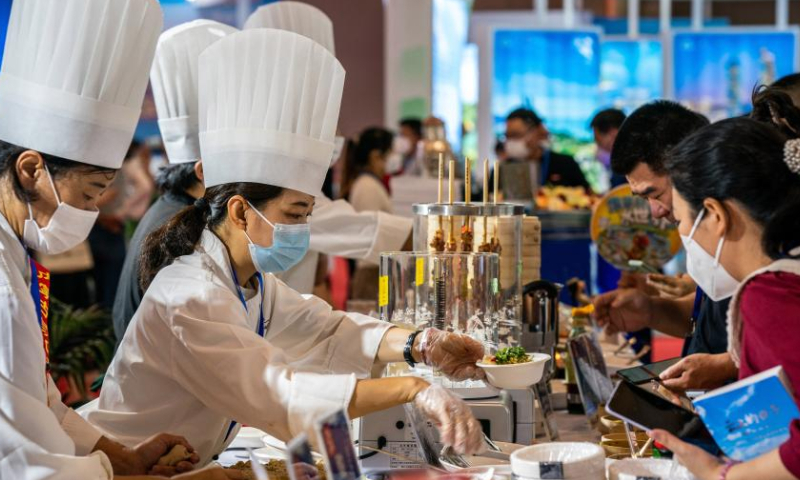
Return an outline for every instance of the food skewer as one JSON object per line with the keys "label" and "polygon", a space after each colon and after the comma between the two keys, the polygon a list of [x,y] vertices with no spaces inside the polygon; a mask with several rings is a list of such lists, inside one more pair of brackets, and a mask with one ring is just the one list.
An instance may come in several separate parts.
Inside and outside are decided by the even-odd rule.
{"label": "food skewer", "polygon": [[[499,254],[502,248],[497,235],[498,231],[499,215],[495,217],[494,226],[492,238],[490,244],[490,251]],[[494,184],[493,205],[496,206],[498,202],[500,167],[499,161],[495,160],[494,167]]]}
{"label": "food skewer", "polygon": [[[461,250],[464,252],[471,252],[473,248],[474,233],[472,229],[471,217],[466,214],[461,231]],[[465,157],[465,205],[469,205],[471,202],[471,168],[469,159]]]}
{"label": "food skewer", "polygon": [[[448,200],[449,205],[453,206],[454,200],[455,172],[455,161],[450,159],[449,166],[449,182],[448,191],[449,195]],[[449,218],[450,222],[450,229],[447,244],[446,242],[445,249],[449,252],[456,252],[457,246],[455,239],[455,220],[452,212]]]}
{"label": "food skewer", "polygon": [[[483,166],[484,167],[483,172],[484,173],[483,180],[483,204],[485,209],[489,204],[489,160],[485,158]],[[479,252],[490,252],[491,250],[488,240],[488,216],[484,210],[483,221],[483,236],[481,245],[479,247]]]}
{"label": "food skewer", "polygon": [[[430,247],[436,252],[440,252],[444,251],[445,247],[443,227],[443,220],[442,215],[438,215],[438,227],[430,244]],[[439,153],[438,183],[437,204],[441,205],[443,201],[444,164],[443,154]]]}

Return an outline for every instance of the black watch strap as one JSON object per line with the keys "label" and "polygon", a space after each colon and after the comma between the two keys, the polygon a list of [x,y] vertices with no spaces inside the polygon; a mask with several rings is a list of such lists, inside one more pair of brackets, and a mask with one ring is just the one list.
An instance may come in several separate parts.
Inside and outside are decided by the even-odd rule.
{"label": "black watch strap", "polygon": [[416,338],[422,331],[418,330],[410,334],[407,340],[403,351],[403,355],[404,359],[409,366],[413,368],[416,364],[412,354],[413,348],[414,343]]}

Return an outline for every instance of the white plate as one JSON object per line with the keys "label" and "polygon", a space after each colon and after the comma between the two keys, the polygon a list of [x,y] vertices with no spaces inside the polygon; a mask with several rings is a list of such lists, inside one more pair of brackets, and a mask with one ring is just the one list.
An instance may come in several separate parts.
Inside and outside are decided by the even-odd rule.
{"label": "white plate", "polygon": [[266,445],[262,440],[266,433],[253,427],[242,427],[239,431],[237,435],[228,447],[229,448],[248,448],[257,449],[262,448]]}
{"label": "white plate", "polygon": [[499,365],[480,362],[476,364],[485,371],[488,383],[498,388],[505,389],[526,389],[540,381],[543,375],[545,366],[547,362],[551,357],[549,355],[540,353],[527,353],[531,358],[530,362],[506,365]]}
{"label": "white plate", "polygon": [[[474,469],[479,469],[483,471],[490,467],[495,469],[495,475],[510,476],[511,471],[509,462],[489,457],[485,457],[478,455],[471,455],[463,457],[472,466],[468,469],[464,469],[448,463],[442,460],[445,469],[451,472],[459,472],[470,471]],[[524,448],[524,445],[496,441],[495,443],[501,450],[504,453],[510,454],[520,449]]]}

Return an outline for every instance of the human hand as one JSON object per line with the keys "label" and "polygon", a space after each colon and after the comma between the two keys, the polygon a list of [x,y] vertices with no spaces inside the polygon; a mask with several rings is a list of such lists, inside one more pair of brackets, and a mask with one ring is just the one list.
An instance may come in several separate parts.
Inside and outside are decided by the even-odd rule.
{"label": "human hand", "polygon": [[427,328],[422,334],[418,335],[414,347],[426,365],[435,367],[452,380],[459,381],[470,379],[485,379],[485,372],[475,364],[484,357],[484,348],[481,343],[465,335],[441,331],[433,328]]}
{"label": "human hand", "polygon": [[630,332],[637,331],[650,326],[652,318],[652,301],[650,297],[638,289],[619,289],[595,297],[593,301],[596,319],[599,326],[606,327],[607,333],[612,334],[619,332]]}
{"label": "human hand", "polygon": [[724,465],[719,458],[715,457],[698,447],[682,441],[673,435],[663,430],[653,430],[647,434],[656,441],[674,453],[674,458],[683,465],[699,480],[718,480],[721,476]]}
{"label": "human hand", "polygon": [[738,376],[738,370],[729,353],[721,354],[697,354],[689,355],[670,367],[660,374],[661,382],[668,388],[681,391],[690,390],[709,390],[723,386],[728,381],[734,379]]}
{"label": "human hand", "polygon": [[245,480],[247,477],[244,472],[233,469],[223,469],[219,467],[212,467],[208,468],[204,468],[200,470],[186,473],[173,477],[173,480]]}
{"label": "human hand", "polygon": [[294,471],[296,480],[319,480],[319,472],[316,466],[307,463],[299,462],[293,464],[292,467]]}
{"label": "human hand", "polygon": [[657,290],[660,296],[667,298],[680,298],[695,292],[697,286],[690,276],[685,274],[681,274],[677,276],[673,276],[658,274],[649,274],[647,277],[647,284]]}
{"label": "human hand", "polygon": [[469,407],[465,402],[450,391],[438,385],[431,385],[417,394],[414,400],[415,406],[439,428],[441,442],[446,446],[450,446],[459,454],[473,454],[481,452],[484,448],[484,439],[480,423],[474,417]]}
{"label": "human hand", "polygon": [[[170,476],[193,470],[195,464],[199,462],[199,456],[195,453],[193,448],[184,437],[178,436],[163,433],[155,435],[144,441],[132,449],[134,455],[140,465],[144,473],[148,473],[153,475]],[[173,466],[158,465],[159,459],[170,452],[177,445],[183,445],[191,455],[189,459],[181,461]]]}

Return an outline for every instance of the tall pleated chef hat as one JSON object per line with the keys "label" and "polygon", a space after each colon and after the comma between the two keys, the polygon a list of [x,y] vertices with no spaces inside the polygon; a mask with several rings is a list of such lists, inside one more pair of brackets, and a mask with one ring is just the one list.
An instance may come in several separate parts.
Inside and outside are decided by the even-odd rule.
{"label": "tall pleated chef hat", "polygon": [[170,163],[173,164],[198,161],[201,157],[200,152],[198,116],[198,60],[201,53],[210,45],[222,38],[239,30],[235,28],[212,20],[196,20],[175,27],[163,33],[159,39],[153,64],[150,74],[152,89],[158,117],[158,123],[165,149]]}
{"label": "tall pleated chef hat", "polygon": [[319,195],[331,159],[345,76],[344,68],[329,51],[306,37],[291,32],[272,29],[252,29],[232,34],[210,46],[200,56],[199,69],[200,140],[206,187],[235,182],[253,182],[293,189],[312,195]]}
{"label": "tall pleated chef hat", "polygon": [[71,160],[106,168],[119,168],[122,164],[140,116],[150,68],[157,40],[162,27],[162,13],[157,0],[15,0],[12,6],[0,78],[0,139],[13,144]]}
{"label": "tall pleated chef hat", "polygon": [[333,25],[329,17],[323,12],[317,8],[308,4],[295,1],[280,1],[263,6],[257,9],[247,20],[244,29],[263,28],[271,28],[290,31],[307,37],[319,44],[335,55]]}

